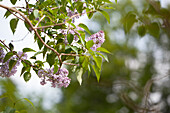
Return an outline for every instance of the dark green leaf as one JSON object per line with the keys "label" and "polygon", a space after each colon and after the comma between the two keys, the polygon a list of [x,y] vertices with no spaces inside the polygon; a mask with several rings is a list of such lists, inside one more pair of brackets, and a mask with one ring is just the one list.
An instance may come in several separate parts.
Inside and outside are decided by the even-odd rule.
{"label": "dark green leaf", "polygon": [[4,63],[8,60],[14,55],[13,52],[8,52],[5,56],[3,60],[3,64]]}
{"label": "dark green leaf", "polygon": [[102,13],[108,22],[109,24],[110,22],[110,18],[109,14],[105,11],[101,10],[98,11],[101,13]]}
{"label": "dark green leaf", "polygon": [[71,44],[74,38],[75,37],[71,34],[68,34],[67,37],[68,43]]}
{"label": "dark green leaf", "polygon": [[20,76],[22,76],[22,75],[26,70],[27,68],[23,66],[23,68],[22,68]]}
{"label": "dark green leaf", "polygon": [[146,34],[146,30],[145,26],[141,25],[143,26],[139,26],[138,29],[138,34],[142,37]]}
{"label": "dark green leaf", "polygon": [[46,62],[47,61],[49,63],[50,67],[55,63],[55,56],[52,52],[51,54],[47,54]]}
{"label": "dark green leaf", "polygon": [[16,5],[14,4],[18,1],[16,0],[10,0],[13,5]]}
{"label": "dark green leaf", "polygon": [[25,48],[21,51],[26,52],[36,52],[36,51],[30,48]]}
{"label": "dark green leaf", "polygon": [[14,33],[15,33],[18,21],[18,19],[16,18],[12,19],[11,19],[10,23],[10,27],[14,35]]}
{"label": "dark green leaf", "polygon": [[88,50],[89,49],[93,46],[94,43],[93,40],[88,40],[90,41],[86,42],[86,46]]}
{"label": "dark green leaf", "polygon": [[28,82],[29,81],[31,77],[31,73],[29,72],[25,72],[23,76],[25,81]]}
{"label": "dark green leaf", "polygon": [[16,65],[17,61],[15,60],[10,60],[9,63],[9,70],[10,72],[15,65]]}
{"label": "dark green leaf", "polygon": [[9,47],[11,51],[13,51],[14,47],[12,43],[9,43]]}
{"label": "dark green leaf", "polygon": [[10,15],[12,14],[7,10],[4,16],[6,18]]}
{"label": "dark green leaf", "polygon": [[82,28],[88,33],[91,35],[91,33],[87,26],[85,24],[81,23],[78,25],[78,26]]}

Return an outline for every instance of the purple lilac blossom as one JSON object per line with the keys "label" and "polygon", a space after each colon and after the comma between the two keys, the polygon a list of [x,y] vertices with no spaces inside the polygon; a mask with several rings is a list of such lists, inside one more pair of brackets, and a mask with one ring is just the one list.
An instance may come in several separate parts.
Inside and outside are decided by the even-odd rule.
{"label": "purple lilac blossom", "polygon": [[93,40],[94,44],[91,48],[93,51],[97,51],[96,50],[99,46],[100,48],[103,43],[104,43],[105,39],[105,36],[103,31],[100,31],[90,36],[87,40],[87,41],[92,40]]}
{"label": "purple lilac blossom", "polygon": [[[17,66],[21,63],[19,62],[20,60],[15,56],[13,56],[8,60],[4,63],[3,64],[3,59],[5,56],[5,52],[4,52],[2,47],[0,47],[0,76],[3,77],[9,77],[13,75],[17,72]],[[9,71],[9,64],[10,60],[17,60],[17,62],[15,66],[13,67],[11,71]],[[20,53],[22,52],[18,52],[18,54],[20,57],[27,56],[24,52],[23,56],[20,56]],[[26,57],[22,58],[24,59],[28,58]]]}
{"label": "purple lilac blossom", "polygon": [[43,80],[39,83],[42,85],[46,84],[46,80],[47,81],[51,82],[51,87],[55,87],[54,88],[57,86],[58,88],[65,87],[65,88],[68,87],[69,83],[70,84],[71,79],[68,77],[67,77],[69,73],[67,69],[65,68],[59,69],[57,73],[54,73],[54,68],[50,69],[43,70],[41,68],[38,72],[38,76]]}

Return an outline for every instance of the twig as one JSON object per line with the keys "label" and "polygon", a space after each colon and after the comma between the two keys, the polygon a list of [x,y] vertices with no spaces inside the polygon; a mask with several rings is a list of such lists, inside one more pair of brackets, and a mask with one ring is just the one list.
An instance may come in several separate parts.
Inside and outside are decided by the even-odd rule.
{"label": "twig", "polygon": [[25,63],[29,65],[33,68],[38,69],[33,65],[32,65],[27,62],[22,58],[14,51],[11,51],[11,50],[1,39],[0,42],[8,49],[15,55],[21,60]]}
{"label": "twig", "polygon": [[43,15],[35,26],[36,28],[38,26],[41,21],[45,18],[45,15]]}
{"label": "twig", "polygon": [[8,11],[19,19],[23,21],[25,21],[25,20],[21,18],[8,9],[7,8]]}

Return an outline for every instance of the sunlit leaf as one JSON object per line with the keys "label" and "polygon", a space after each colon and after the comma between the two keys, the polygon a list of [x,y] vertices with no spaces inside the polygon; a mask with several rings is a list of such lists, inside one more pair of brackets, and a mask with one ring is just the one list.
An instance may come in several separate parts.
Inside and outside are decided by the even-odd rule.
{"label": "sunlit leaf", "polygon": [[79,68],[81,69],[78,69],[77,74],[77,79],[80,85],[82,84],[82,78],[83,72],[83,68]]}
{"label": "sunlit leaf", "polygon": [[103,14],[103,15],[106,19],[108,22],[109,24],[110,22],[110,18],[109,14],[105,11],[103,10],[99,10],[99,12]]}
{"label": "sunlit leaf", "polygon": [[87,26],[85,24],[81,23],[78,25],[78,26],[82,28],[88,33],[91,35],[91,33]]}

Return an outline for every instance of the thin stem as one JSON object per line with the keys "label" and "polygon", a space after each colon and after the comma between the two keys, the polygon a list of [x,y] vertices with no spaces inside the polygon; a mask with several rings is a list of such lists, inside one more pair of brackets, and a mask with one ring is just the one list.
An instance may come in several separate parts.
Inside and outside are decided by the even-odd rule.
{"label": "thin stem", "polygon": [[[44,26],[38,27],[33,28],[35,29],[40,29],[52,27],[56,26],[60,26],[65,24],[72,19],[77,16],[79,16],[83,14],[87,14],[85,13],[80,13],[76,14],[72,16],[64,22],[63,23],[59,23],[51,25]],[[95,11],[88,11],[90,12],[86,12],[88,13],[97,12]]]}

